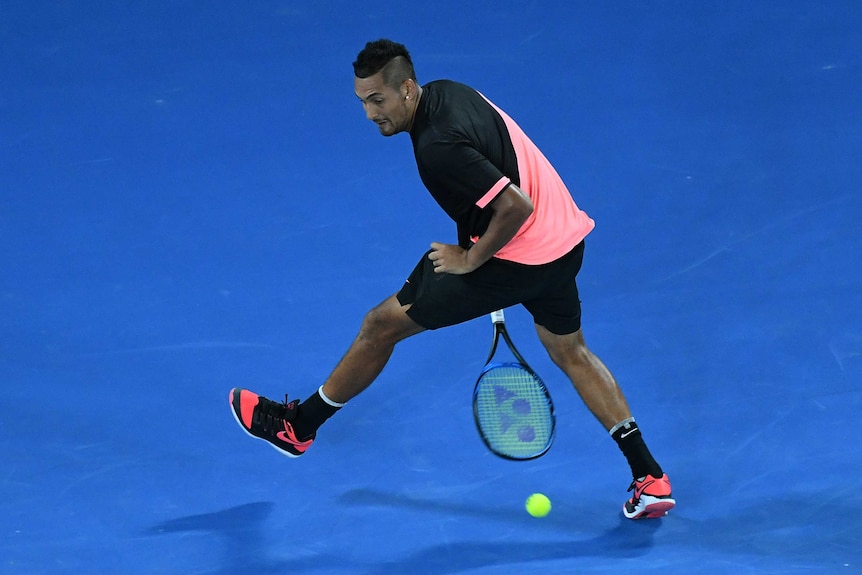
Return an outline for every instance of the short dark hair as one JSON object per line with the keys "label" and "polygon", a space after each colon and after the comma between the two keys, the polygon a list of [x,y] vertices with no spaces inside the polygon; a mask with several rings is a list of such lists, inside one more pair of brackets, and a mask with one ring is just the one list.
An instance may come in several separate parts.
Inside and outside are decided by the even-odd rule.
{"label": "short dark hair", "polygon": [[398,89],[405,80],[411,79],[415,82],[416,78],[412,60],[405,46],[387,39],[381,39],[374,41],[368,42],[363,50],[359,53],[355,62],[353,62],[354,73],[357,78],[367,78],[383,70],[383,81],[387,86]]}

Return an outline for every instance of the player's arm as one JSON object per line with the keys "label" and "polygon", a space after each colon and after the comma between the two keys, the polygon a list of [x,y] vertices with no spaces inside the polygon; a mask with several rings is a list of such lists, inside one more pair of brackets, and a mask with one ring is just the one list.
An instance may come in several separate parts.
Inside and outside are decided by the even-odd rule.
{"label": "player's arm", "polygon": [[486,262],[512,239],[533,212],[534,207],[528,196],[514,184],[509,184],[487,207],[493,212],[486,231],[470,249],[466,250],[457,245],[443,244],[435,242],[431,244],[432,251],[428,256],[434,263],[436,273],[466,274],[476,269]]}

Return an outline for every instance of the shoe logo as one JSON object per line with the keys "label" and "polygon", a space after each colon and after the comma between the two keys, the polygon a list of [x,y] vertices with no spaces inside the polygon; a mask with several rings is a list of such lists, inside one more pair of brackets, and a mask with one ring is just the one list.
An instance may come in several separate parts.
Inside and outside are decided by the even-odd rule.
{"label": "shoe logo", "polygon": [[641,480],[636,480],[629,489],[634,491],[634,501],[637,502],[645,493],[648,488],[655,485],[656,489],[652,493],[648,494],[649,496],[662,499],[671,497],[670,484],[664,477],[658,479],[650,475],[648,475]]}
{"label": "shoe logo", "polygon": [[310,439],[305,441],[301,441],[297,440],[293,431],[289,424],[285,423],[286,430],[278,432],[276,436],[277,438],[298,448],[306,448],[312,444],[313,440]]}
{"label": "shoe logo", "polygon": [[635,499],[639,499],[647,487],[651,486],[656,481],[654,478],[649,481],[645,481],[642,483],[637,483],[635,490]]}

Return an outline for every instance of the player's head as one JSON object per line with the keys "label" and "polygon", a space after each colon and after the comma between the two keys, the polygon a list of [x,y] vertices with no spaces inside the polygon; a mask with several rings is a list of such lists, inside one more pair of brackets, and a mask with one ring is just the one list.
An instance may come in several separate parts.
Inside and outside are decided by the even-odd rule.
{"label": "player's head", "polygon": [[377,124],[382,135],[389,136],[404,131],[409,130],[421,90],[417,82],[411,58],[405,46],[390,40],[383,39],[372,42],[368,42],[353,64],[355,93],[362,102],[368,118]]}
{"label": "player's head", "polygon": [[357,59],[353,64],[355,78],[367,78],[381,72],[384,83],[388,86],[397,90],[408,79],[416,81],[415,73],[410,55],[405,46],[387,39],[381,39],[376,41],[368,42],[363,50],[358,54]]}

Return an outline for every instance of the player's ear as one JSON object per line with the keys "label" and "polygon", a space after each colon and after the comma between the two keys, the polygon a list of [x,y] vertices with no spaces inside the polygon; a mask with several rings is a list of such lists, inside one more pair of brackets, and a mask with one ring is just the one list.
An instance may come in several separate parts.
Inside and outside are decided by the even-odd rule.
{"label": "player's ear", "polygon": [[403,99],[408,100],[412,99],[416,92],[416,84],[409,78],[403,82],[401,88],[401,94]]}

